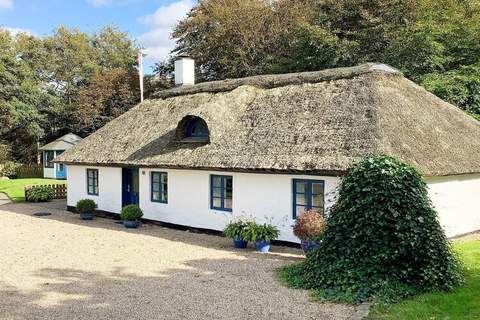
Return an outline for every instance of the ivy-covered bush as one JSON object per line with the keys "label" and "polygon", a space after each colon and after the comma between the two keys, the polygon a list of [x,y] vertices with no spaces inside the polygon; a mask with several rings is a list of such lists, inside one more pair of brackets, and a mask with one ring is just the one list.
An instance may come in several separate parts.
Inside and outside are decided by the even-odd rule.
{"label": "ivy-covered bush", "polygon": [[436,290],[449,290],[458,284],[461,280],[458,261],[438,221],[437,214],[428,198],[427,187],[420,174],[413,167],[387,156],[371,156],[353,165],[342,180],[339,190],[338,201],[328,215],[325,230],[319,248],[308,255],[303,263],[281,269],[280,274],[284,281],[295,287],[315,289],[316,295],[325,299],[357,303],[368,300],[392,302],[417,293]]}
{"label": "ivy-covered bush", "polygon": [[122,220],[130,221],[134,221],[141,218],[143,216],[143,212],[139,206],[134,204],[124,206],[121,211],[121,216]]}
{"label": "ivy-covered bush", "polygon": [[25,195],[26,201],[33,202],[46,202],[50,201],[54,198],[55,194],[53,190],[50,186],[46,186],[40,185],[38,186],[33,186],[29,189],[26,190],[26,194]]}
{"label": "ivy-covered bush", "polygon": [[19,163],[11,161],[7,161],[4,166],[0,175],[0,176],[4,176],[10,178],[10,179],[14,179],[18,178],[19,172],[19,170],[22,165]]}

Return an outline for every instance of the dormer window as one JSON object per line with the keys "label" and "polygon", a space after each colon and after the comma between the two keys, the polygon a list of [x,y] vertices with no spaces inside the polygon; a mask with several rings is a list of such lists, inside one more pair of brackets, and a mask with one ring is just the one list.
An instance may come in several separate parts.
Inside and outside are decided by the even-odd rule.
{"label": "dormer window", "polygon": [[209,142],[209,130],[206,122],[202,118],[195,116],[186,116],[179,124],[177,130],[177,135],[178,139],[182,142],[186,142],[207,143]]}
{"label": "dormer window", "polygon": [[188,123],[187,127],[186,138],[193,138],[208,139],[209,134],[207,125],[203,119],[199,118],[194,118]]}

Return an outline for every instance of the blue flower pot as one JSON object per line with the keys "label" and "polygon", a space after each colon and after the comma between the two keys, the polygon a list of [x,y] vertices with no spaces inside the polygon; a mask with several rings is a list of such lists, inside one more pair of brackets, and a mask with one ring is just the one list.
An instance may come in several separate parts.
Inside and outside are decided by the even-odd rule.
{"label": "blue flower pot", "polygon": [[319,247],[320,243],[321,242],[315,241],[306,241],[302,240],[301,242],[301,246],[305,254]]}
{"label": "blue flower pot", "polygon": [[257,251],[261,252],[262,253],[268,253],[270,249],[270,241],[262,240],[257,240],[256,243],[256,247]]}
{"label": "blue flower pot", "polygon": [[126,228],[137,228],[139,224],[139,221],[138,220],[130,221],[125,220],[124,219],[123,224]]}
{"label": "blue flower pot", "polygon": [[241,237],[237,237],[233,239],[235,249],[236,248],[243,249],[247,248],[248,242],[248,241],[243,240]]}

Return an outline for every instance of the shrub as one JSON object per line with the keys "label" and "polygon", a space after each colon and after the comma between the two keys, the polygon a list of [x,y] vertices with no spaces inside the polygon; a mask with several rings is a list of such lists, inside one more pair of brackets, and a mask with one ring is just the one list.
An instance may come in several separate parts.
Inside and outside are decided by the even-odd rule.
{"label": "shrub", "polygon": [[270,224],[265,223],[260,225],[254,222],[250,222],[245,231],[245,240],[250,241],[255,241],[260,240],[269,241],[277,239],[279,235],[279,229],[274,226]]}
{"label": "shrub", "polygon": [[33,186],[28,189],[25,191],[25,195],[26,201],[33,202],[46,202],[51,201],[54,197],[55,195],[53,189],[49,186],[39,185],[41,186]]}
{"label": "shrub", "polygon": [[230,221],[227,225],[223,231],[226,237],[234,239],[238,237],[245,240],[245,236],[247,228],[252,224],[252,221],[243,217],[240,217],[240,218]]}
{"label": "shrub", "polygon": [[121,217],[123,220],[130,221],[134,221],[141,218],[143,216],[143,212],[139,206],[134,204],[132,204],[126,206],[122,208],[121,213]]}
{"label": "shrub", "polygon": [[95,210],[97,206],[95,202],[93,200],[89,199],[82,199],[77,202],[76,207],[78,213],[83,214],[94,213]]}
{"label": "shrub", "polygon": [[20,167],[23,166],[19,163],[10,161],[7,161],[5,164],[3,169],[1,173],[3,177],[4,176],[5,176],[11,179],[15,179],[18,178],[19,172]]}
{"label": "shrub", "polygon": [[339,190],[338,202],[329,213],[323,237],[318,249],[309,254],[303,263],[291,267],[287,267],[280,271],[281,277],[292,286],[315,289],[318,297],[355,303],[373,299],[386,302],[392,302],[407,296],[427,291],[448,290],[460,283],[461,279],[458,262],[438,221],[437,215],[428,197],[427,188],[419,173],[412,167],[393,158],[385,156],[371,156],[353,165],[342,180]]}
{"label": "shrub", "polygon": [[323,216],[319,213],[313,210],[308,210],[301,214],[297,217],[293,228],[293,232],[300,240],[307,241],[319,236],[322,234],[325,228],[325,220]]}

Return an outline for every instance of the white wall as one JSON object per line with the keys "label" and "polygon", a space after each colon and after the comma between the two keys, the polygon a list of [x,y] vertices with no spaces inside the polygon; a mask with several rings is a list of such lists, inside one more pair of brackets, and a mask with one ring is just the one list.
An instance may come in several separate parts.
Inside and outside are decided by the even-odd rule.
{"label": "white wall", "polygon": [[480,174],[473,175],[467,175],[426,178],[426,181],[429,187],[429,195],[439,215],[440,221],[446,232],[449,237],[475,231],[480,229]]}
{"label": "white wall", "polygon": [[[75,206],[77,201],[83,199],[92,199],[97,203],[99,211],[100,210],[116,213],[120,213],[122,201],[122,169],[113,167],[78,166],[69,164],[67,174],[67,202],[68,206]],[[99,190],[99,195],[97,196],[87,194],[87,186],[86,169],[98,169],[99,177],[98,176]]]}
{"label": "white wall", "polygon": [[43,174],[44,178],[50,178],[55,179],[56,177],[56,167],[55,169],[56,164],[55,163],[53,168],[43,168]]}
{"label": "white wall", "polygon": [[[222,230],[227,222],[233,217],[241,215],[254,215],[259,223],[271,219],[281,230],[280,240],[298,242],[292,231],[292,179],[296,178],[325,180],[325,208],[332,206],[339,178],[318,176],[262,174],[222,172],[214,172],[194,170],[152,169],[140,168],[139,172],[140,196],[140,205],[144,212],[144,218],[192,227],[216,230]],[[477,206],[480,193],[480,175],[465,175],[462,176],[427,178],[430,197],[439,214],[441,224],[449,237],[473,231],[480,230],[480,211]],[[121,211],[122,193],[122,168],[76,166],[69,165],[67,173],[68,195],[68,206],[74,206],[78,200],[86,198],[93,199],[101,210],[117,213]],[[233,213],[210,209],[210,174],[233,176]],[[150,202],[150,171],[168,172],[168,204]],[[99,196],[87,195],[86,184],[86,168],[99,169]]]}
{"label": "white wall", "polygon": [[[254,215],[259,223],[269,219],[281,229],[280,240],[291,241],[298,241],[292,231],[292,179],[297,178],[325,180],[325,207],[331,206],[333,193],[339,182],[339,178],[329,177],[294,175],[254,174],[248,173],[217,172],[184,170],[147,169],[140,168],[140,205],[144,212],[144,217],[148,219],[201,228],[216,230],[223,230],[224,226],[232,217],[240,215]],[[210,209],[210,174],[233,176],[233,213]],[[150,202],[150,171],[160,171],[168,173],[168,204]]]}

